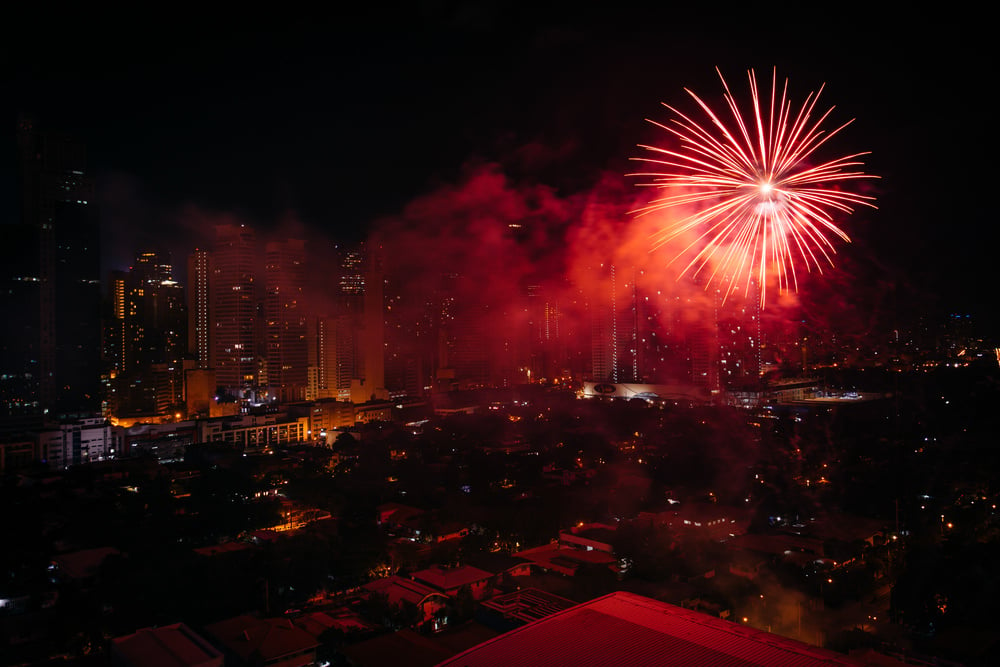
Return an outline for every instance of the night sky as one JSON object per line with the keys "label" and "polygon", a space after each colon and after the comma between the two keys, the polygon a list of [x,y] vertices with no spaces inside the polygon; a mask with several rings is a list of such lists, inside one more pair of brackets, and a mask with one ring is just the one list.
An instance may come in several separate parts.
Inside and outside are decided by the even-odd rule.
{"label": "night sky", "polygon": [[660,138],[644,118],[667,118],[659,102],[685,103],[685,86],[717,105],[722,101],[716,65],[736,90],[745,90],[745,69],[788,76],[793,101],[826,83],[823,99],[837,121],[856,120],[838,140],[838,152],[871,151],[865,170],[883,177],[875,185],[880,210],[860,212],[842,223],[855,242],[839,253],[864,286],[876,280],[894,286],[893,300],[912,308],[968,310],[989,318],[993,299],[984,295],[992,274],[990,184],[996,167],[985,167],[996,149],[989,96],[995,60],[984,16],[899,12],[830,4],[801,13],[772,4],[706,11],[622,2],[586,10],[569,3],[546,4],[544,9],[506,2],[382,4],[329,17],[297,13],[290,17],[163,9],[160,15],[138,7],[132,14],[20,15],[7,22],[2,48],[2,138],[9,159],[0,162],[0,214],[6,222],[16,218],[14,129],[18,112],[29,112],[44,126],[85,140],[106,224],[105,268],[124,268],[139,244],[162,243],[180,250],[197,244],[197,221],[219,214],[272,230],[289,222],[346,241],[362,239],[377,220],[397,215],[411,202],[461,182],[470,171],[491,164],[514,188],[544,186],[557,198],[579,196],[606,178],[630,172],[636,144]]}

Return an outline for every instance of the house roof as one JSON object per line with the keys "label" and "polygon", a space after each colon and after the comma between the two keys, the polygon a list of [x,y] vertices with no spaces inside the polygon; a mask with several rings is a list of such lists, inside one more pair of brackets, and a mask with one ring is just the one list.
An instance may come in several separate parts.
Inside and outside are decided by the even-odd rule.
{"label": "house roof", "polygon": [[464,565],[459,567],[449,568],[437,566],[422,570],[413,573],[413,579],[431,586],[441,591],[447,591],[489,579],[493,575],[489,572],[468,565]]}
{"label": "house roof", "polygon": [[355,664],[367,667],[395,667],[401,664],[401,657],[405,655],[405,664],[415,667],[432,667],[453,654],[438,645],[429,638],[407,629],[395,632],[347,646],[343,649],[343,653]]}
{"label": "house roof", "polygon": [[151,667],[207,667],[211,665],[221,666],[223,662],[222,654],[183,623],[177,623],[172,625],[141,629],[133,634],[112,639],[113,651],[120,657],[125,665],[139,665]]}
{"label": "house roof", "polygon": [[388,502],[377,507],[377,511],[380,522],[389,522],[399,524],[424,514],[424,510],[410,506],[394,502]]}
{"label": "house roof", "polygon": [[205,630],[219,641],[224,647],[245,660],[254,654],[259,655],[264,662],[317,648],[318,643],[314,637],[304,630],[293,625],[290,620],[281,618],[269,619],[260,619],[244,615],[207,625]]}
{"label": "house roof", "polygon": [[102,547],[61,554],[54,557],[54,561],[64,576],[73,579],[83,579],[95,576],[106,558],[120,553],[117,549],[110,547]]}
{"label": "house roof", "polygon": [[345,633],[360,633],[374,630],[375,626],[362,619],[358,613],[345,607],[340,607],[321,612],[310,612],[293,619],[293,623],[318,638],[326,630],[333,628]]}
{"label": "house roof", "polygon": [[396,575],[387,578],[377,579],[365,584],[362,588],[371,592],[387,595],[390,604],[399,604],[404,601],[419,605],[430,596],[441,596],[440,591],[425,584]]}
{"label": "house roof", "polygon": [[519,552],[515,555],[543,568],[570,574],[583,564],[596,565],[606,565],[616,572],[618,567],[618,560],[609,553],[598,550],[589,551],[571,548],[560,548],[556,545],[545,545]]}
{"label": "house roof", "polygon": [[588,667],[602,665],[662,665],[710,667],[758,667],[762,665],[781,665],[787,667],[860,666],[847,657],[799,642],[629,593],[616,592],[544,618],[499,636],[440,663],[439,667],[483,667],[495,665],[514,667],[543,664],[553,667]]}
{"label": "house roof", "polygon": [[477,568],[492,574],[497,574],[517,568],[522,567],[530,561],[501,552],[474,552],[466,556],[465,560],[470,564]]}

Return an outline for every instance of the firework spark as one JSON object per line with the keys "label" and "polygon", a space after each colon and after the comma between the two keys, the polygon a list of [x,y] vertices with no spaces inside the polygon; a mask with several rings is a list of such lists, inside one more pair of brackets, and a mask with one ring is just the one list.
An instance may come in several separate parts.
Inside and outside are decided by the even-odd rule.
{"label": "firework spark", "polygon": [[685,89],[711,122],[701,124],[670,105],[663,104],[674,116],[668,124],[648,121],[674,136],[676,145],[669,148],[639,145],[654,155],[632,159],[655,165],[657,170],[629,175],[651,179],[639,185],[663,189],[668,193],[631,213],[640,215],[680,207],[686,213],[653,235],[653,250],[693,233],[695,239],[680,248],[674,260],[693,256],[680,274],[698,274],[708,267],[710,272],[706,287],[719,284],[727,298],[742,284],[747,294],[754,282],[760,286],[762,306],[769,279],[780,291],[797,288],[796,262],[800,260],[807,272],[832,263],[835,252],[831,236],[850,242],[849,236],[834,223],[834,213],[851,213],[858,204],[875,208],[874,198],[838,189],[843,182],[876,177],[860,172],[862,152],[818,163],[814,154],[853,121],[849,121],[828,132],[822,128],[834,107],[818,114],[816,106],[823,89],[809,94],[797,112],[788,98],[787,79],[779,92],[775,70],[769,99],[762,100],[754,70],[748,72],[753,112],[744,114],[717,68],[725,92],[724,98],[732,118],[726,122],[692,91]]}

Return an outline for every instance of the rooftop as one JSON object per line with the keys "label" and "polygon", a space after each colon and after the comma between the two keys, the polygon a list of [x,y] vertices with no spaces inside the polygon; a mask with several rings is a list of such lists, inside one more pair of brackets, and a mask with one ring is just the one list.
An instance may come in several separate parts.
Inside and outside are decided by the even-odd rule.
{"label": "rooftop", "polygon": [[143,628],[132,634],[112,639],[113,651],[125,665],[141,665],[151,667],[221,667],[223,663],[223,655],[207,642],[182,623],[177,623],[156,628]]}
{"label": "rooftop", "polygon": [[459,588],[464,585],[469,585],[488,579],[493,576],[491,573],[468,565],[451,568],[439,566],[435,566],[427,569],[414,572],[412,576],[415,580],[429,585],[443,591]]}
{"label": "rooftop", "polygon": [[206,626],[205,630],[228,649],[245,660],[254,654],[259,655],[264,662],[312,650],[318,646],[316,639],[306,631],[293,625],[288,619],[269,618],[261,619],[243,615]]}
{"label": "rooftop", "polygon": [[396,575],[387,578],[377,579],[365,584],[362,588],[368,591],[386,595],[391,604],[399,604],[405,600],[417,605],[421,604],[429,596],[440,596],[441,594],[438,590],[422,583]]}
{"label": "rooftop", "polygon": [[495,665],[514,667],[544,664],[553,667],[585,667],[601,665],[664,665],[708,667],[729,667],[775,665],[786,667],[857,666],[861,664],[841,655],[796,641],[629,593],[616,592],[544,618],[499,636],[440,663],[439,667],[485,667]]}

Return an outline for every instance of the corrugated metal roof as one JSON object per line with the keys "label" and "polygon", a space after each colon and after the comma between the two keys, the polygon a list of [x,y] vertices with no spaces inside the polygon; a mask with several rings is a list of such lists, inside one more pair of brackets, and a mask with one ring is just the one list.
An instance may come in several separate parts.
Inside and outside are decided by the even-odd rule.
{"label": "corrugated metal roof", "polygon": [[437,566],[415,572],[411,575],[413,579],[441,590],[445,591],[489,579],[493,574],[471,566],[466,565],[453,568],[448,568]]}
{"label": "corrugated metal roof", "polygon": [[440,663],[440,667],[486,667],[497,665],[512,667],[540,665],[574,667],[646,665],[665,665],[683,667],[738,667],[779,665],[783,667],[859,666],[845,656],[782,637],[629,593],[617,592],[574,607],[519,628]]}

